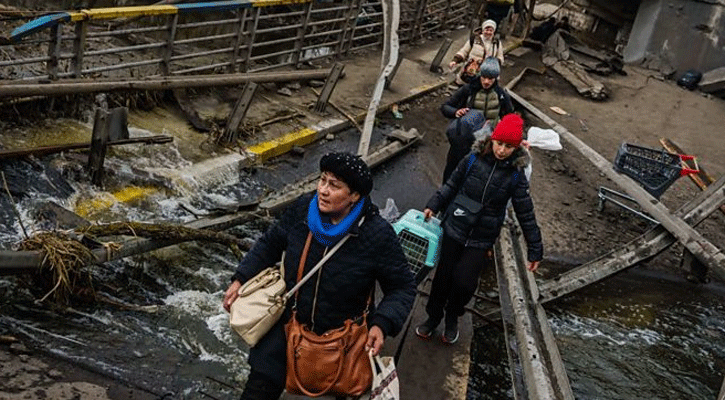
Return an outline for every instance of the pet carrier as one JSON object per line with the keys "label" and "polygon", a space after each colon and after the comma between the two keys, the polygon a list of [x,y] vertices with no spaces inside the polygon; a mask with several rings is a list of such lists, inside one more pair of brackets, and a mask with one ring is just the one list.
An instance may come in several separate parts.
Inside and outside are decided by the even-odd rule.
{"label": "pet carrier", "polygon": [[416,281],[420,282],[437,263],[439,252],[439,242],[442,235],[442,229],[439,219],[432,217],[427,221],[425,221],[423,212],[414,209],[410,209],[397,221],[392,224],[408,260],[411,270],[416,275]]}

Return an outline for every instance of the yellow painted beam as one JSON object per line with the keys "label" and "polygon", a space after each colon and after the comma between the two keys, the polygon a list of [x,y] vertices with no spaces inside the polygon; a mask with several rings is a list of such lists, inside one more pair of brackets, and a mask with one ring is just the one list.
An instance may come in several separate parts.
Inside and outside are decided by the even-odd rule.
{"label": "yellow painted beam", "polygon": [[140,199],[156,192],[157,192],[157,189],[152,187],[142,187],[130,186],[113,193],[104,193],[98,196],[78,202],[75,207],[75,212],[82,217],[86,218],[99,211],[110,208],[114,204],[118,202],[125,203]]}
{"label": "yellow painted beam", "polygon": [[310,128],[306,128],[298,131],[289,133],[277,139],[257,144],[247,148],[247,151],[255,155],[256,161],[263,162],[272,157],[283,154],[291,150],[295,146],[303,146],[313,142],[315,139],[318,131]]}
{"label": "yellow painted beam", "polygon": [[178,13],[178,8],[171,5],[161,5],[157,6],[137,6],[123,7],[103,8],[84,10],[69,13],[72,21],[91,20],[97,20],[146,16],[173,14]]}
{"label": "yellow painted beam", "polygon": [[312,0],[255,0],[257,1],[252,1],[253,7],[265,7],[281,5],[298,4],[307,3]]}

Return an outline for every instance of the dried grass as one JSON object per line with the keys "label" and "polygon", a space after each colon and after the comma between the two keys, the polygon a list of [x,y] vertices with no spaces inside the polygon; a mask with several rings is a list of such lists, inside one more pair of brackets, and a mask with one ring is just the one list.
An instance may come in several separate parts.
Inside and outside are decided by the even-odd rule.
{"label": "dried grass", "polygon": [[89,273],[85,268],[93,259],[93,255],[87,247],[68,235],[61,232],[41,232],[21,242],[19,250],[40,251],[43,255],[42,263],[37,277],[41,288],[47,293],[38,301],[44,301],[50,297],[59,305],[67,305],[74,293],[93,291]]}

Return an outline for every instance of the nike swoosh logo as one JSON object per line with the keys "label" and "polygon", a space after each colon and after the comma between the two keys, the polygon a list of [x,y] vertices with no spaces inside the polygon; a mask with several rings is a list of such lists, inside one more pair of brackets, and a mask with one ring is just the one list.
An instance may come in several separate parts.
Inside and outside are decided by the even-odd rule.
{"label": "nike swoosh logo", "polygon": [[457,217],[462,216],[463,216],[467,213],[465,211],[459,208],[458,208],[454,211],[453,215]]}

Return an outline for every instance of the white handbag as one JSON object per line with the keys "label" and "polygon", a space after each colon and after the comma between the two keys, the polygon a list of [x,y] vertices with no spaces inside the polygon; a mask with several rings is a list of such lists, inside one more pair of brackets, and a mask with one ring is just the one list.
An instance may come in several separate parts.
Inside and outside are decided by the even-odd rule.
{"label": "white handbag", "polygon": [[372,352],[368,353],[373,373],[373,381],[370,396],[370,400],[400,400],[399,389],[399,380],[393,357],[388,357],[372,356]]}
{"label": "white handbag", "polygon": [[[347,234],[285,295],[286,284],[284,278],[284,252],[279,266],[271,267],[264,269],[253,278],[249,280],[238,289],[238,296],[230,307],[230,325],[250,347],[254,347],[281,317],[283,313],[288,300],[313,274],[319,270],[322,266],[345,242],[351,235]],[[310,231],[299,263],[304,266],[312,239],[312,234]]]}
{"label": "white handbag", "polygon": [[279,266],[266,268],[239,288],[237,298],[230,307],[230,325],[251,348],[261,339],[279,319],[284,310],[286,302],[284,296],[286,285],[284,278],[284,253]]}

